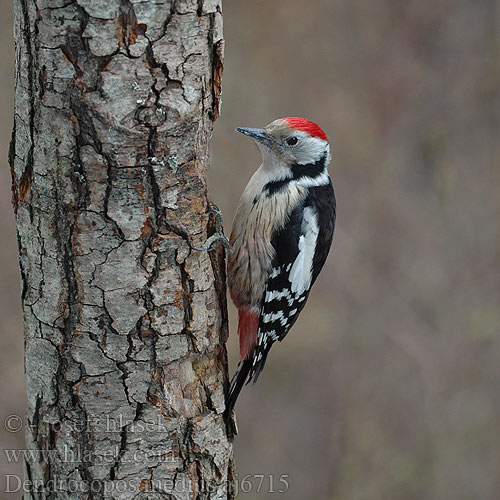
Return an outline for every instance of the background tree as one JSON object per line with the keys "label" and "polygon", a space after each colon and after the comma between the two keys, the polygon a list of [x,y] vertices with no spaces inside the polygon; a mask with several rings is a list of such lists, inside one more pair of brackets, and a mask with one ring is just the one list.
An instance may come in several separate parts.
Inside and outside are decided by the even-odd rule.
{"label": "background tree", "polygon": [[232,451],[222,419],[227,368],[225,345],[227,330],[222,253],[215,257],[190,250],[206,239],[207,215],[206,173],[213,120],[218,116],[223,42],[221,0],[144,1],[112,0],[108,2],[47,0],[15,0],[16,77],[15,120],[10,155],[14,209],[17,221],[25,331],[25,364],[28,400],[27,448],[41,451],[26,460],[25,478],[31,485],[25,499],[59,498],[106,499],[152,498],[150,491],[161,492],[158,498],[202,498],[227,498],[227,487],[232,471]]}

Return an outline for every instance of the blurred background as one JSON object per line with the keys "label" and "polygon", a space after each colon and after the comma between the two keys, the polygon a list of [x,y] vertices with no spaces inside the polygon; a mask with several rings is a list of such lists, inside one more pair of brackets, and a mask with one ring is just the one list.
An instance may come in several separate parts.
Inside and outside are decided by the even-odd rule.
{"label": "blurred background", "polygon": [[[301,316],[284,343],[274,347],[257,385],[245,387],[237,406],[240,433],[235,443],[236,470],[242,487],[246,475],[265,474],[261,493],[255,492],[259,481],[251,478],[253,492],[239,495],[247,500],[279,496],[286,499],[351,500],[499,500],[500,491],[500,3],[494,0],[329,0],[305,1],[225,0],[224,9],[226,47],[222,113],[215,126],[210,177],[211,197],[224,212],[227,233],[240,195],[261,157],[249,139],[234,132],[234,126],[262,126],[280,116],[304,116],[320,123],[334,145],[331,170],[337,194],[338,216],[333,250]],[[6,157],[12,120],[13,50],[11,13],[6,8],[0,20],[0,225],[3,243],[0,247],[0,417],[24,413],[23,346],[14,222],[10,200],[10,175]],[[0,426],[1,448],[23,448],[22,433],[9,433]],[[231,309],[230,373],[237,363],[236,318]],[[5,473],[18,472],[17,465],[7,463],[3,454],[0,458]]]}

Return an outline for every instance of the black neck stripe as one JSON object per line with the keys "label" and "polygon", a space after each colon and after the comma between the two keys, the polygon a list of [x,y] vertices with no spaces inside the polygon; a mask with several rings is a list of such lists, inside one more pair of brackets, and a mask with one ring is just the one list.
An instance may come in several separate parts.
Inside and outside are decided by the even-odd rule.
{"label": "black neck stripe", "polygon": [[326,161],[326,153],[320,158],[320,159],[313,163],[303,164],[304,165],[295,164],[291,166],[292,175],[292,179],[295,180],[306,177],[313,178],[320,176],[324,172]]}
{"label": "black neck stripe", "polygon": [[313,163],[303,164],[293,164],[290,168],[292,175],[291,177],[284,179],[270,182],[265,185],[263,189],[266,193],[272,194],[284,188],[290,181],[305,178],[313,179],[320,176],[324,172],[326,165],[326,152],[320,159]]}

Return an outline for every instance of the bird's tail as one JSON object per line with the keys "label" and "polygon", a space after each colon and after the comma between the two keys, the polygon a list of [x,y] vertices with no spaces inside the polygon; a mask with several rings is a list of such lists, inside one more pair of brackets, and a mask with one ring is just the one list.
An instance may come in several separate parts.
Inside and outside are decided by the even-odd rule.
{"label": "bird's tail", "polygon": [[241,390],[248,378],[248,376],[252,366],[252,359],[245,359],[239,363],[236,371],[231,381],[229,392],[226,400],[225,419],[228,424],[231,419],[232,412],[234,408],[237,399]]}

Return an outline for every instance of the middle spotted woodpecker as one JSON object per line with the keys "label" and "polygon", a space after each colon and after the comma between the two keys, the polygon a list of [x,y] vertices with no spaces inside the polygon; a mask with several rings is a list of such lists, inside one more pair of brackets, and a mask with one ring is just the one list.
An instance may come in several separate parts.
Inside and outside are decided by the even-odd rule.
{"label": "middle spotted woodpecker", "polygon": [[322,129],[316,124],[303,118],[289,117],[273,121],[263,129],[239,128],[235,130],[252,138],[262,153],[262,163],[250,180],[241,197],[234,220],[230,241],[233,250],[228,257],[228,282],[232,299],[238,309],[239,316],[238,331],[240,343],[240,362],[232,380],[226,404],[226,419],[230,417],[237,398],[245,382],[257,379],[264,366],[269,351],[273,343],[284,338],[297,319],[307,300],[311,288],[324,264],[332,242],[336,213],[336,204],[333,185],[326,168],[331,158],[328,140]]}

